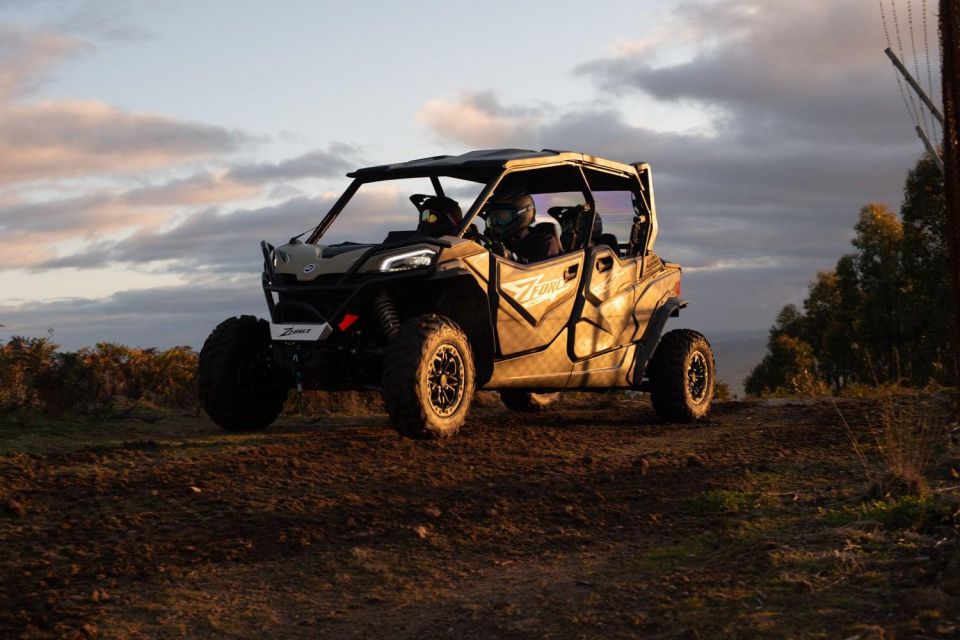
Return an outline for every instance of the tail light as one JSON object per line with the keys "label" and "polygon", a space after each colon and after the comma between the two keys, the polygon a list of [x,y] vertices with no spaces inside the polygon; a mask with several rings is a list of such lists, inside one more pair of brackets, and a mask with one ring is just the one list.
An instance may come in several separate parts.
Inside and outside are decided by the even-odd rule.
{"label": "tail light", "polygon": [[674,288],[674,293],[678,298],[681,294],[681,280],[682,279],[678,278]]}

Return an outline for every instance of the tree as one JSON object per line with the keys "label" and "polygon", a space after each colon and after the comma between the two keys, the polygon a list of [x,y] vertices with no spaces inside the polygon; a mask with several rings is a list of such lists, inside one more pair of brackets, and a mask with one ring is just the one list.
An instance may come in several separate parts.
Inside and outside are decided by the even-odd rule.
{"label": "tree", "polygon": [[783,333],[776,335],[772,333],[768,348],[768,353],[745,381],[745,391],[751,395],[763,395],[767,393],[785,392],[791,394],[803,394],[818,391],[818,382],[814,371],[815,365],[810,345],[799,339]]}
{"label": "tree", "polygon": [[954,296],[950,283],[944,281],[944,274],[949,272],[949,258],[947,248],[948,235],[943,176],[929,154],[925,154],[909,173],[904,190],[904,199],[901,211],[903,223],[903,237],[901,264],[904,280],[904,296],[909,302],[910,311],[903,316],[905,336],[903,356],[908,368],[905,372],[913,384],[922,385],[933,379],[945,384],[951,383],[956,377],[955,367],[951,366],[953,353],[951,324],[954,311]]}
{"label": "tree", "polygon": [[808,295],[804,302],[804,319],[802,325],[801,338],[811,346],[816,365],[818,377],[838,391],[849,375],[848,370],[851,360],[851,347],[852,327],[846,323],[842,313],[844,308],[837,271],[821,271],[810,285]]}
{"label": "tree", "polygon": [[811,283],[801,312],[794,304],[783,307],[769,333],[768,356],[751,374],[746,390],[751,393],[806,385],[812,387],[822,381],[838,391],[851,382],[867,383],[905,379],[915,385],[925,385],[932,379],[947,385],[956,381],[956,370],[952,363],[951,323],[953,303],[950,287],[944,283],[943,274],[948,263],[948,220],[944,203],[944,184],[931,158],[925,154],[909,173],[904,187],[903,222],[883,204],[871,203],[861,208],[855,228],[854,253],[840,257],[833,271],[821,271]]}
{"label": "tree", "polygon": [[883,380],[891,380],[899,375],[897,361],[899,348],[904,342],[903,314],[904,290],[900,258],[903,239],[903,227],[897,217],[884,204],[870,203],[861,209],[858,221],[855,226],[856,235],[852,243],[858,250],[855,262],[860,291],[860,314],[854,325],[863,349],[873,358],[874,375]]}

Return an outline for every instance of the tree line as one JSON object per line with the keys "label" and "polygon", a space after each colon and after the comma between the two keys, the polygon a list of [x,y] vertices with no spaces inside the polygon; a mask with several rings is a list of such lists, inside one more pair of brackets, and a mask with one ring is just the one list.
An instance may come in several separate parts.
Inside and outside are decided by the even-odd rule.
{"label": "tree line", "polygon": [[851,384],[870,385],[893,383],[921,387],[929,384],[954,385],[958,379],[952,333],[954,301],[948,274],[948,230],[943,177],[930,155],[925,154],[908,173],[899,217],[883,204],[869,203],[860,210],[852,243],[855,251],[840,258],[833,270],[819,272],[811,283],[801,309],[790,303],[781,309],[769,334],[767,353],[745,381],[745,391],[751,395],[841,392]]}

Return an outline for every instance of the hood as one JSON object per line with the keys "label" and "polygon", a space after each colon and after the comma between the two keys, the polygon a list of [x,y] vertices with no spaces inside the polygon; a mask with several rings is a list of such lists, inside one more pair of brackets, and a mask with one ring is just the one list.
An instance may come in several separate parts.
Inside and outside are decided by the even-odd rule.
{"label": "hood", "polygon": [[372,245],[362,244],[343,244],[331,246],[316,245],[303,243],[293,243],[280,246],[274,250],[275,260],[274,268],[277,273],[295,275],[299,281],[312,281],[322,274],[340,274],[349,270],[354,264]]}

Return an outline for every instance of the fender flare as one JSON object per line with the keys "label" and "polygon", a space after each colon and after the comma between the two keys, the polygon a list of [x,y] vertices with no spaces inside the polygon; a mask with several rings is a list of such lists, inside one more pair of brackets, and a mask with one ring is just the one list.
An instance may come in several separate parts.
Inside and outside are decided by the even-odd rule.
{"label": "fender flare", "polygon": [[665,325],[670,317],[678,317],[680,310],[688,306],[688,302],[678,297],[670,297],[653,313],[646,330],[641,340],[638,344],[633,366],[629,377],[630,383],[634,388],[641,385],[646,368],[656,349],[661,339]]}

